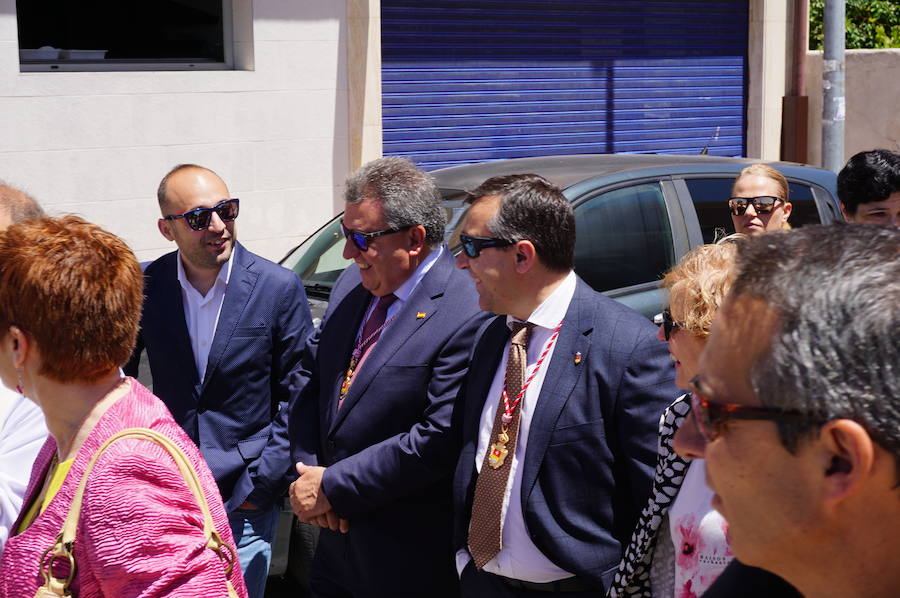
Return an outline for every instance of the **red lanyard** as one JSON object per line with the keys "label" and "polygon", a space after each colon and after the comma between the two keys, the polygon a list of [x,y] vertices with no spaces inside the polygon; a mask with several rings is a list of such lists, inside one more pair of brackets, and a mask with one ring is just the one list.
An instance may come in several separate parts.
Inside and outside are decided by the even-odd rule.
{"label": "red lanyard", "polygon": [[554,343],[558,337],[563,322],[561,321],[555,329],[542,352],[538,360],[533,367],[531,373],[527,378],[523,386],[516,396],[514,400],[510,401],[504,384],[502,395],[504,411],[501,417],[503,432],[506,432],[508,426],[512,421],[513,414],[523,398],[528,387],[536,376]]}

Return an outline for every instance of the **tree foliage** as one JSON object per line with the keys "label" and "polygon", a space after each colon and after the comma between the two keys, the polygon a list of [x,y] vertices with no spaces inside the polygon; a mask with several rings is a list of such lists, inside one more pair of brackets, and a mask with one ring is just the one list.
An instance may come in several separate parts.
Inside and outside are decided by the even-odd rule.
{"label": "tree foliage", "polygon": [[[845,48],[850,49],[875,49],[900,47],[900,0],[846,0],[846,33]],[[809,37],[810,49],[822,51],[824,40],[824,5],[826,0],[810,0],[810,28]]]}

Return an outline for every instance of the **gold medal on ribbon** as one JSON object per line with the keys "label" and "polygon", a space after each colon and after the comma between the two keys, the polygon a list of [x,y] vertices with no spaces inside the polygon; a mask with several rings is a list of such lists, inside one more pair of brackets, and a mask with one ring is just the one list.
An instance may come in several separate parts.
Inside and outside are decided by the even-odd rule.
{"label": "gold medal on ribbon", "polygon": [[357,362],[356,358],[352,358],[341,386],[340,391],[339,398],[342,399],[344,398],[348,391],[354,375]]}
{"label": "gold medal on ribbon", "polygon": [[509,451],[506,447],[506,443],[498,441],[491,446],[488,461],[491,468],[496,469],[500,468],[504,463]]}

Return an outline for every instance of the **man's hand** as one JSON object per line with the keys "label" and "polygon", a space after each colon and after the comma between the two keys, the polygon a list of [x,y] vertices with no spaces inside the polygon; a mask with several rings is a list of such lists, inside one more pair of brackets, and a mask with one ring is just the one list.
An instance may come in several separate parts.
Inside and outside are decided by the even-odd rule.
{"label": "man's hand", "polygon": [[296,469],[300,477],[290,485],[289,495],[293,511],[303,521],[309,521],[312,517],[323,514],[332,508],[321,487],[325,467],[307,466],[300,462],[296,463]]}
{"label": "man's hand", "polygon": [[341,519],[335,514],[322,488],[322,479],[326,468],[315,466],[307,466],[298,461],[296,468],[300,478],[291,484],[289,493],[292,509],[300,520],[345,533],[350,528],[347,520]]}
{"label": "man's hand", "polygon": [[310,520],[309,523],[343,533],[347,533],[349,529],[349,521],[338,517],[332,509],[326,513],[315,517]]}

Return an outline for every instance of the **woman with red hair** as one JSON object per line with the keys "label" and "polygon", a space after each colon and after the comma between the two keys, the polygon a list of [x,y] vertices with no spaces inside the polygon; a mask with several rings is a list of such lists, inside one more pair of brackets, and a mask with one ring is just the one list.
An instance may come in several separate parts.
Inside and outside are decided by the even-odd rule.
{"label": "woman with red hair", "polygon": [[[217,486],[197,448],[178,425],[162,402],[135,380],[121,375],[120,364],[126,362],[134,347],[142,305],[142,274],[133,253],[121,239],[75,216],[29,220],[13,225],[0,236],[0,380],[35,402],[43,411],[50,435],[35,461],[21,512],[0,561],[0,598],[32,597],[44,585],[51,596],[71,592],[77,597],[247,596],[240,570],[233,561],[233,540]],[[67,518],[75,522],[73,543],[58,540]],[[118,432],[139,427],[142,437],[128,436],[104,447]],[[191,472],[195,472],[200,484],[190,487]],[[176,457],[180,453],[185,458],[180,469]]]}

